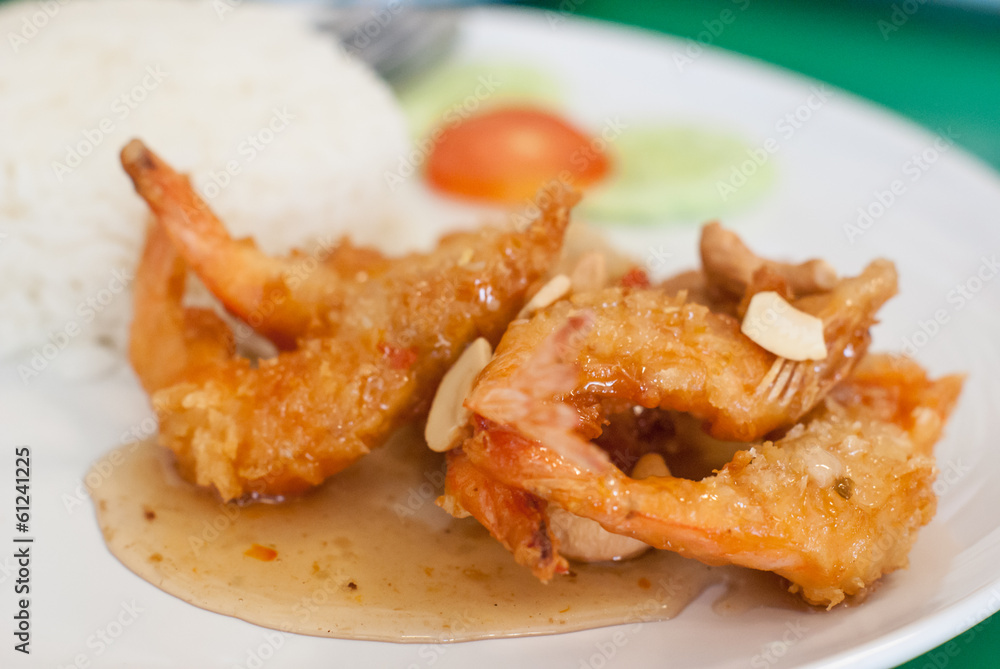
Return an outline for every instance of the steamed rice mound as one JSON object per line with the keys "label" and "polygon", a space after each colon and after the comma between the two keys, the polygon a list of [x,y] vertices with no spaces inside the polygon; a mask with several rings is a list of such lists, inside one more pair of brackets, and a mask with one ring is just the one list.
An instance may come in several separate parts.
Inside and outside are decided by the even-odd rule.
{"label": "steamed rice mound", "polygon": [[124,349],[131,309],[130,281],[142,243],[147,212],[119,165],[117,152],[131,137],[140,137],[173,164],[192,175],[193,183],[236,236],[253,235],[266,251],[280,251],[311,238],[334,238],[348,231],[362,243],[384,236],[392,214],[384,175],[407,149],[405,120],[388,88],[366,66],[340,53],[332,36],[315,31],[304,15],[289,8],[245,3],[221,15],[212,3],[176,1],[78,2],[49,3],[52,14],[35,32],[26,26],[41,23],[39,3],[0,4],[0,33],[6,42],[0,60],[0,307],[0,357],[37,357],[43,345],[66,342],[79,353],[99,347],[119,353]]}

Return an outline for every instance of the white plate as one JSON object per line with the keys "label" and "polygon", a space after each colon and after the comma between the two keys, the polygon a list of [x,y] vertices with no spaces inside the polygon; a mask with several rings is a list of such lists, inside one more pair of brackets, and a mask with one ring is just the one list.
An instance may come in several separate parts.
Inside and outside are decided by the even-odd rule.
{"label": "white plate", "polygon": [[[1000,431],[1000,360],[994,343],[1000,321],[1000,280],[975,278],[1000,251],[1000,181],[995,174],[954,147],[942,152],[915,182],[909,162],[914,155],[934,153],[935,136],[838,90],[789,138],[775,124],[807,102],[816,83],[745,59],[707,51],[680,69],[675,60],[690,44],[651,34],[535,12],[476,10],[466,15],[456,59],[502,58],[541,63],[566,84],[571,112],[583,124],[598,128],[607,117],[699,122],[736,131],[757,147],[773,136],[780,148],[772,157],[778,184],[751,209],[726,219],[764,252],[796,256],[822,255],[847,273],[880,254],[898,261],[903,293],[884,310],[874,348],[900,349],[905,339],[921,344],[915,355],[935,373],[966,369],[971,374],[961,402],[937,451],[942,471],[940,511],[911,552],[911,569],[891,575],[863,606],[812,615],[764,608],[741,616],[719,617],[710,607],[717,592],[707,592],[674,621],[545,637],[434,646],[398,645],[289,636],[274,653],[267,652],[267,630],[191,607],[133,576],[106,552],[80,482],[90,460],[150,425],[146,401],[128,369],[86,385],[47,374],[23,387],[11,366],[0,369],[0,421],[4,454],[0,466],[2,537],[13,533],[13,445],[26,444],[33,448],[33,633],[30,659],[13,652],[10,635],[3,647],[6,666],[195,667],[509,667],[517,664],[555,668],[685,666],[713,667],[778,666],[884,667],[909,659],[986,618],[1000,606],[1000,488],[993,479],[1000,470],[1000,452],[993,437]],[[693,263],[694,225],[625,230],[614,236],[644,257],[664,248],[671,254],[665,272]],[[897,178],[907,189],[853,245],[843,230]],[[14,612],[10,550],[0,549],[0,610],[6,618]],[[115,621],[132,604],[141,612],[122,629]],[[962,303],[954,290],[964,284],[975,296]],[[260,647],[269,658],[261,666],[253,657]]]}

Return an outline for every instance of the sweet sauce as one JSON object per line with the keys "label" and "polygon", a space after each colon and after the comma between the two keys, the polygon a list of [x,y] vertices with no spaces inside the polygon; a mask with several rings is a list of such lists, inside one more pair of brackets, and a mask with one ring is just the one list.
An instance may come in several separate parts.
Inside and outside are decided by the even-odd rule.
{"label": "sweet sauce", "polygon": [[179,480],[168,452],[150,442],[128,445],[105,457],[116,466],[91,492],[100,526],[110,551],[129,569],[166,592],[205,609],[275,629],[318,636],[400,642],[438,642],[545,634],[673,617],[710,585],[726,581],[732,594],[717,602],[717,610],[741,611],[759,604],[738,593],[768,591],[768,606],[796,605],[774,576],[732,568],[712,568],[665,551],[652,551],[626,563],[572,564],[573,574],[542,585],[473,519],[454,520],[434,504],[443,480],[443,458],[429,451],[416,431],[406,431],[305,497],[278,504],[223,505],[213,493]]}

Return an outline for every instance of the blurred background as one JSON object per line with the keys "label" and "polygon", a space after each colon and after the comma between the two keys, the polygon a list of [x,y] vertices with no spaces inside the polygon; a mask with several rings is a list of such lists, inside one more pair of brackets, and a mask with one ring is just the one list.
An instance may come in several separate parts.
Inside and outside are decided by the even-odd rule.
{"label": "blurred background", "polygon": [[711,20],[727,9],[740,11],[740,20],[711,38],[711,45],[743,54],[811,76],[881,104],[935,131],[950,125],[959,134],[958,144],[1000,169],[1000,0],[835,0],[800,2],[789,0],[634,0],[626,3],[613,0],[548,0],[523,3],[553,11],[575,5],[575,14],[638,26],[697,40]]}
{"label": "blurred background", "polygon": [[[765,0],[530,0],[522,2],[494,3],[533,7],[561,16],[575,15],[631,25],[686,38],[752,57],[819,79],[878,103],[937,132],[951,126],[960,146],[1000,169],[1000,0],[829,0],[823,1]],[[445,47],[440,25],[425,21],[407,28],[423,36],[413,40]],[[353,8],[355,19],[369,19],[372,10],[385,2],[338,3]],[[741,17],[723,30],[712,29],[713,21],[728,10]],[[476,3],[443,0],[410,4],[437,8],[470,6]],[[418,68],[423,61],[408,58],[416,53],[427,55],[428,50],[413,49],[403,61]],[[380,71],[392,72],[401,62],[383,62]],[[345,24],[349,33],[351,18],[349,13]]]}

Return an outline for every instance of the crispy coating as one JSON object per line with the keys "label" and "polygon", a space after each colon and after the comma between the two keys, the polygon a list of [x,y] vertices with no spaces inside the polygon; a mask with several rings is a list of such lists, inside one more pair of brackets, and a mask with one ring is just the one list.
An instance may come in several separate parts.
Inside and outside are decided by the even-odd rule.
{"label": "crispy coating", "polygon": [[235,342],[229,327],[212,310],[182,307],[186,283],[186,266],[171,243],[163,226],[154,219],[147,230],[147,238],[134,281],[134,318],[131,326],[129,356],[138,377],[149,394],[187,379],[193,381],[196,375],[228,362],[235,353]]}
{"label": "crispy coating", "polygon": [[[920,367],[907,359],[865,355],[878,308],[896,292],[896,272],[889,261],[874,261],[857,277],[837,280],[817,261],[792,266],[745,256],[738,282],[724,283],[731,269],[718,254],[701,272],[688,273],[656,288],[617,287],[573,296],[524,321],[513,322],[467,399],[475,432],[449,460],[477,473],[476,486],[461,490],[462,476],[447,487],[446,508],[468,510],[509,548],[517,561],[544,579],[552,574],[547,565],[517,543],[547,530],[546,509],[555,507],[598,522],[608,530],[712,564],[733,564],[780,573],[811,603],[830,606],[864,590],[886,573],[904,566],[917,530],[929,521],[935,510],[933,447],[961,389],[960,376],[930,382]],[[793,363],[771,354],[742,334],[736,315],[750,293],[775,289],[791,298],[793,306],[822,320],[828,355],[822,360]],[[691,416],[714,438],[746,443],[722,469],[700,480],[670,476],[635,480],[626,475],[637,456],[688,433]],[[824,284],[789,278],[821,267]],[[514,491],[535,495],[538,502],[509,504]],[[708,235],[719,239],[720,229],[710,225]],[[542,513],[520,514],[526,505]],[[477,509],[491,508],[487,519]]]}
{"label": "crispy coating", "polygon": [[[495,342],[557,257],[575,194],[555,187],[542,194],[540,216],[523,230],[513,225],[450,235],[433,252],[387,259],[371,250],[355,253],[343,244],[309,275],[291,274],[296,258],[273,259],[259,253],[251,243],[232,240],[185,180],[139,143],[132,142],[123,151],[123,163],[156,216],[138,272],[131,352],[132,362],[160,418],[161,441],[176,453],[181,471],[194,482],[215,487],[224,498],[297,493],[315,485],[382,443],[394,429],[425,411],[442,376],[468,343],[481,336]],[[232,311],[289,350],[254,365],[232,354],[232,338],[215,315],[182,307],[185,267],[191,267]]]}
{"label": "crispy coating", "polygon": [[[841,280],[831,291],[795,300],[792,305],[823,320],[828,355],[824,360],[791,362],[766,351],[740,332],[740,322],[731,316],[657,289],[610,288],[593,293],[575,295],[546,309],[529,321],[514,321],[467,401],[469,408],[498,423],[506,422],[502,411],[510,402],[497,402],[497,394],[511,394],[511,376],[532,373],[529,364],[544,340],[569,322],[574,314],[588,314],[589,326],[571,335],[579,352],[573,359],[576,381],[560,399],[571,405],[579,417],[578,432],[588,440],[600,435],[606,415],[634,405],[687,412],[704,421],[707,431],[716,438],[743,441],[756,440],[772,430],[790,425],[812,408],[834,384],[846,376],[870,343],[869,328],[879,307],[896,292],[896,274],[891,262],[879,260],[869,265],[860,276]],[[535,379],[523,385],[531,388],[543,382]]]}
{"label": "crispy coating", "polygon": [[573,513],[596,520],[607,529],[710,564],[733,564],[780,573],[809,603],[830,606],[864,590],[888,572],[907,566],[907,555],[919,529],[933,517],[937,502],[932,487],[936,472],[931,450],[960,392],[963,377],[951,376],[932,382],[917,364],[905,358],[874,355],[865,358],[808,419],[775,442],[767,441],[740,452],[721,471],[700,481],[669,477],[633,480],[611,465],[598,472],[586,471],[524,437],[513,427],[480,420],[476,434],[464,444],[463,451],[475,465],[503,483],[530,492]]}
{"label": "crispy coating", "polygon": [[506,548],[511,552],[518,563],[529,567],[540,580],[547,583],[554,575],[568,573],[568,562],[559,553],[559,542],[550,528],[546,514],[547,503],[542,499],[518,487],[507,485],[482,471],[471,462],[461,448],[448,452],[445,495],[437,502],[455,517],[473,516]]}

